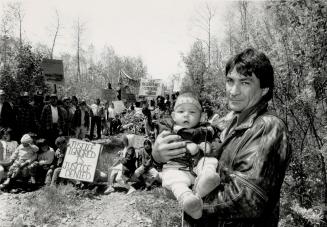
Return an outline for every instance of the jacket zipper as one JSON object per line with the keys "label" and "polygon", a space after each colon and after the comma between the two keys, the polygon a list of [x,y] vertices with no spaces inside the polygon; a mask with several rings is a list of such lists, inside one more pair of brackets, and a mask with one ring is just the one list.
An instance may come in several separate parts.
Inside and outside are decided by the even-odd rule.
{"label": "jacket zipper", "polygon": [[262,189],[257,186],[249,182],[248,180],[241,176],[237,174],[232,174],[230,175],[236,177],[247,186],[254,191],[266,202],[268,201],[268,198],[263,191]]}

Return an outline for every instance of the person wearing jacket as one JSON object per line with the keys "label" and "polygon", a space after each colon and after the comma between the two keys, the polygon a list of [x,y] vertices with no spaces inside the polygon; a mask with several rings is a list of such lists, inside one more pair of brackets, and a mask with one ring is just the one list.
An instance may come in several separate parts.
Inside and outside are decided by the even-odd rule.
{"label": "person wearing jacket", "polygon": [[4,91],[5,90],[0,90],[0,128],[5,128],[5,129],[14,127],[15,121],[14,123],[15,118],[13,109],[9,102],[6,101],[6,95]]}
{"label": "person wearing jacket", "polygon": [[41,123],[42,131],[44,134],[45,140],[46,138],[49,143],[50,147],[55,148],[55,141],[58,136],[63,134],[64,120],[64,114],[62,108],[57,105],[58,99],[57,95],[55,94],[51,94],[50,99],[50,103],[44,106],[44,107],[41,114]]}
{"label": "person wearing jacket", "polygon": [[86,102],[82,100],[79,106],[76,110],[73,117],[73,126],[75,130],[75,137],[79,139],[84,139],[87,132],[89,128],[89,114],[87,108]]}
{"label": "person wearing jacket", "polygon": [[[221,181],[217,188],[204,198],[203,213],[202,218],[195,220],[184,214],[185,221],[183,226],[213,226],[217,227],[224,226],[238,226],[247,227],[278,226],[278,219],[280,191],[291,155],[287,139],[287,128],[281,119],[267,111],[268,101],[272,99],[274,83],[273,69],[269,60],[265,54],[254,49],[249,48],[231,58],[226,64],[226,92],[228,105],[232,112],[232,117],[220,136],[221,142],[212,142],[212,149],[216,150],[219,163],[218,171]],[[156,162],[164,163],[174,158],[183,156],[185,152],[185,142],[174,142],[179,137],[163,131],[158,137],[154,145],[152,155]]]}

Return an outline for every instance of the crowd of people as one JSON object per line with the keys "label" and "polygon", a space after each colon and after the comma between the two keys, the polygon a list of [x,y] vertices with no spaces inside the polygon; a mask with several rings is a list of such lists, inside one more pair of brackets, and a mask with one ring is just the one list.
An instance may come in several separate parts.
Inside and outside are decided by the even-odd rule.
{"label": "crowd of people", "polygon": [[[57,94],[43,95],[38,91],[31,100],[27,92],[22,93],[16,102],[10,102],[6,100],[6,95],[4,91],[0,89],[0,179],[0,189],[6,189],[18,179],[34,185],[54,185],[57,183],[67,144],[69,138],[75,138],[90,141],[124,132],[128,133],[128,123],[126,128],[123,123],[127,124],[126,119],[130,116],[137,116],[140,120],[138,127],[134,119],[130,119],[130,124],[132,128],[139,127],[141,134],[145,134],[153,143],[155,127],[152,120],[161,118],[171,111],[172,105],[169,100],[169,96],[158,96],[155,102],[152,100],[145,100],[131,104],[124,112],[119,114],[115,111],[114,102],[109,102],[101,103],[100,99],[96,99],[94,103],[90,105],[84,100],[78,100],[77,96],[58,98]],[[104,181],[106,177],[104,173],[97,170],[96,177]],[[141,159],[135,163],[142,163]],[[137,155],[134,157],[146,157]],[[126,157],[122,157],[121,162]],[[175,94],[172,96],[174,101]],[[136,132],[133,129],[131,133]]]}
{"label": "crowd of people", "polygon": [[[94,181],[106,179],[107,187],[104,194],[109,194],[122,186],[130,192],[135,190],[137,184],[143,184],[147,189],[157,182],[174,194],[184,212],[184,226],[243,226],[247,227],[278,226],[279,201],[281,188],[291,155],[287,139],[287,129],[282,120],[267,110],[268,103],[273,97],[274,79],[273,68],[266,54],[250,48],[232,57],[226,64],[226,95],[228,105],[231,111],[226,117],[220,118],[210,108],[209,102],[201,104],[200,99],[191,93],[173,94],[171,102],[168,96],[131,105],[129,110],[134,116],[144,114],[144,131],[146,139],[142,150],[136,150],[134,136],[122,134],[123,149],[119,153],[120,157],[117,163],[111,166],[109,176],[97,169]],[[7,179],[0,185],[3,189],[20,175],[27,175],[31,183],[37,182],[36,175],[41,173],[45,179],[45,184],[57,184],[60,170],[67,145],[66,135],[83,139],[90,124],[89,139],[100,139],[103,132],[102,124],[104,118],[109,125],[108,134],[113,134],[115,129],[111,128],[116,118],[112,104],[108,104],[103,108],[98,98],[90,107],[84,101],[78,102],[75,96],[71,99],[65,98],[59,103],[56,95],[49,96],[49,102],[41,107],[38,102],[29,103],[25,95],[22,96],[18,108],[13,108],[4,99],[4,92],[0,90],[0,126],[4,128],[0,149],[0,160],[9,160],[0,162],[0,176]],[[20,137],[20,145],[11,138]],[[97,127],[97,137],[94,137],[94,127]],[[34,138],[37,133],[45,138]],[[202,118],[204,112],[208,117]]]}

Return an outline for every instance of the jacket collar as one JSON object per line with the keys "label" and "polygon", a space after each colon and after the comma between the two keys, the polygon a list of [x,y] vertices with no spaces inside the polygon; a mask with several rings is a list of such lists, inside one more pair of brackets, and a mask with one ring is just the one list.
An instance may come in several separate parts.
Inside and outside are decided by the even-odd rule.
{"label": "jacket collar", "polygon": [[236,126],[232,125],[229,126],[231,127],[235,127],[234,129],[235,131],[247,129],[251,127],[252,127],[253,123],[257,116],[261,114],[263,112],[267,111],[268,104],[267,102],[262,100],[259,103],[252,107],[240,113],[234,113],[234,118],[233,116],[232,124],[235,124],[236,122]]}

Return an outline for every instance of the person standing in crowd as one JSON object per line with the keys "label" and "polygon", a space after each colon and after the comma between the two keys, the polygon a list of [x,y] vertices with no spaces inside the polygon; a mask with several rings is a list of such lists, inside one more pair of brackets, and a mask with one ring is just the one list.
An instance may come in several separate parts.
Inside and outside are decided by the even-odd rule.
{"label": "person standing in crowd", "polygon": [[57,106],[57,103],[58,99],[56,94],[52,94],[50,97],[50,103],[44,106],[41,116],[42,133],[43,131],[45,137],[49,143],[50,147],[55,147],[55,141],[58,136],[63,134],[63,128],[64,122],[63,113],[62,109]]}
{"label": "person standing in crowd", "polygon": [[65,111],[67,113],[67,117],[65,123],[65,128],[64,135],[70,136],[73,135],[71,131],[72,127],[72,123],[73,115],[70,110],[70,102],[71,104],[70,98],[65,96],[65,97],[62,98],[62,103],[63,103],[62,107]]}
{"label": "person standing in crowd", "polygon": [[[291,156],[287,138],[287,128],[281,119],[267,111],[268,103],[272,98],[274,85],[274,74],[272,65],[265,54],[254,49],[249,48],[234,56],[228,61],[225,68],[227,101],[233,116],[216,142],[212,142],[212,148],[217,151],[217,157],[219,164],[217,171],[220,176],[221,181],[217,188],[204,198],[203,215],[201,219],[195,220],[185,215],[184,226],[190,227],[229,226],[256,227],[271,226],[278,226],[279,214],[279,204],[281,188]],[[186,143],[178,142],[178,137],[165,131],[158,136],[153,148],[152,156],[158,163],[164,163],[172,159],[184,156]],[[220,144],[218,139],[222,140]]]}
{"label": "person standing in crowd", "polygon": [[4,90],[0,90],[0,128],[13,128],[15,124],[14,120],[14,112],[12,106],[6,100],[6,98]]}
{"label": "person standing in crowd", "polygon": [[20,138],[21,138],[23,134],[30,133],[30,132],[35,133],[37,133],[37,122],[36,117],[33,106],[29,103],[29,97],[28,92],[23,92],[20,97],[20,100],[19,104],[16,108],[16,135]]}
{"label": "person standing in crowd", "polygon": [[147,101],[144,101],[143,104],[142,112],[145,117],[144,122],[145,128],[145,132],[146,136],[150,138],[151,134],[152,130],[153,132],[152,125],[152,115],[148,105]]}
{"label": "person standing in crowd", "polygon": [[171,105],[170,98],[169,94],[166,94],[164,103],[165,107],[165,112],[166,110],[167,114],[171,114]]}
{"label": "person standing in crowd", "polygon": [[41,91],[37,91],[34,95],[33,97],[33,101],[31,105],[32,105],[34,113],[35,113],[37,128],[37,132],[35,132],[39,135],[41,132],[41,116],[44,105],[43,98],[44,100],[43,95]]}
{"label": "person standing in crowd", "polygon": [[171,109],[174,109],[174,107],[176,100],[176,94],[174,94],[176,93],[172,94],[172,100],[171,105]]}
{"label": "person standing in crowd", "polygon": [[107,119],[109,131],[109,135],[113,135],[113,131],[112,122],[115,117],[116,113],[114,108],[114,104],[112,103],[111,102],[107,111]]}
{"label": "person standing in crowd", "polygon": [[103,108],[100,104],[100,98],[96,99],[95,103],[91,105],[91,124],[90,139],[92,140],[94,137],[94,128],[96,124],[97,132],[97,139],[101,139],[101,119],[103,115]]}
{"label": "person standing in crowd", "polygon": [[62,100],[60,98],[57,102],[57,106],[59,110],[60,108],[62,113],[63,118],[62,133],[62,135],[67,136],[68,134],[68,117],[69,117],[68,113],[64,107],[64,104]]}
{"label": "person standing in crowd", "polygon": [[79,106],[76,110],[73,117],[73,126],[75,129],[75,137],[79,139],[84,139],[87,132],[89,128],[89,114],[87,108],[87,106],[85,100],[82,100]]}

